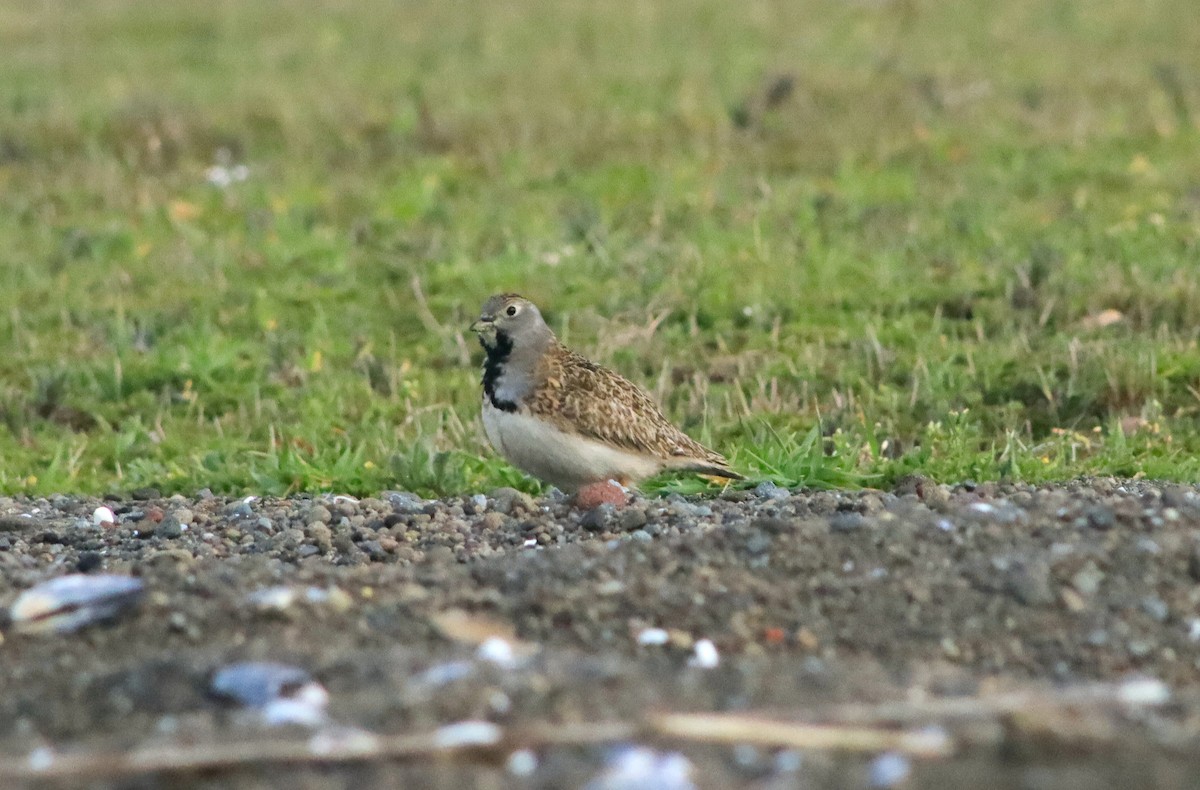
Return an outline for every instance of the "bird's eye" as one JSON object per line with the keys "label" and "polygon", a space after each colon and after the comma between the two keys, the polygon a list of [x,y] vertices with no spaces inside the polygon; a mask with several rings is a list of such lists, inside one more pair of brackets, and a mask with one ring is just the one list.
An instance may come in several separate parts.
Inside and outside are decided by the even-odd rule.
{"label": "bird's eye", "polygon": [[518,309],[515,305],[510,305],[506,310],[506,314],[510,317],[516,316]]}

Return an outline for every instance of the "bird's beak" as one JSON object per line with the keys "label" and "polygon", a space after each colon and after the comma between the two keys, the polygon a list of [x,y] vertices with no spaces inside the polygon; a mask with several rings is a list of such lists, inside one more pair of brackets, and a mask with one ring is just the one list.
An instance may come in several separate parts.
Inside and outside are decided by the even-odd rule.
{"label": "bird's beak", "polygon": [[472,324],[470,329],[477,334],[481,334],[492,331],[494,328],[494,319],[489,316],[482,316]]}

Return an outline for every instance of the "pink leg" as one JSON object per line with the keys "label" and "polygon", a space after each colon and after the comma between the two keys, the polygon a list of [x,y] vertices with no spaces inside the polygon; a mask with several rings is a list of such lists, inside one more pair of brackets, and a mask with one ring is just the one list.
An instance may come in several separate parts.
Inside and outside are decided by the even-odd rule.
{"label": "pink leg", "polygon": [[574,506],[582,510],[590,510],[604,503],[608,503],[618,508],[622,507],[629,502],[629,494],[615,481],[608,480],[586,485],[580,488],[574,496]]}

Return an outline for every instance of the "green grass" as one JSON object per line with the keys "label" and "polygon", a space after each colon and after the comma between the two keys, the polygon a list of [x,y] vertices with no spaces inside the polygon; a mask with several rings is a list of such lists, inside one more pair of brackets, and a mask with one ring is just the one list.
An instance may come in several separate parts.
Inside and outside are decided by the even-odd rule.
{"label": "green grass", "polygon": [[[0,410],[0,491],[214,490],[232,492],[412,489],[428,494],[533,484],[492,456],[476,419],[478,353],[465,327],[490,292],[513,289],[534,298],[570,344],[648,385],[687,430],[729,453],[745,472],[785,484],[884,485],[914,470],[944,481],[1005,478],[1044,480],[1099,473],[1196,480],[1200,470],[1200,25],[1191,0],[1028,1],[941,4],[918,0],[639,4],[537,0],[493,4],[280,2],[204,4],[19,0],[0,10]],[[220,188],[205,179],[210,166],[246,164],[248,179]],[[655,486],[690,491],[699,484],[680,479]],[[1096,326],[1105,309],[1121,320]]]}

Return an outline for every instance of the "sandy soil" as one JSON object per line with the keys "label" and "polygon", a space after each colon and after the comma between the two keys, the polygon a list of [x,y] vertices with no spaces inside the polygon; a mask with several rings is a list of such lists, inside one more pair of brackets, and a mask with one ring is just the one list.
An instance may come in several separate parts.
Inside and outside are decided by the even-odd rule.
{"label": "sandy soil", "polygon": [[[0,786],[175,787],[621,787],[1186,787],[1200,778],[1200,495],[1194,487],[1102,479],[1048,487],[970,484],[951,488],[913,477],[891,492],[790,492],[767,487],[703,500],[637,499],[624,510],[575,511],[557,498],[535,500],[512,490],[433,503],[396,491],[360,501],[341,497],[238,500],[173,497],[0,499],[0,604],[10,608],[0,653]],[[144,582],[143,597],[102,622],[64,633],[66,616],[33,619],[17,596],[47,579],[72,573],[130,575]],[[282,684],[283,708],[244,707],[214,694],[213,675],[241,661],[280,661],[310,674],[314,685]],[[379,748],[380,736],[423,734],[462,720],[500,724],[502,742],[436,758],[437,740],[408,742],[408,759],[351,758],[350,750]],[[839,726],[831,748],[782,748],[798,731],[757,725],[723,743],[704,743],[721,724],[740,715]],[[661,713],[710,712],[701,736],[667,733]],[[915,743],[940,744],[943,757],[904,754]],[[112,758],[132,754],[166,760],[157,766]],[[112,509],[115,523],[94,523],[101,506]],[[893,741],[853,746],[861,733]],[[478,727],[459,736],[491,738],[495,731]],[[272,725],[266,719],[298,717],[309,723]]]}

